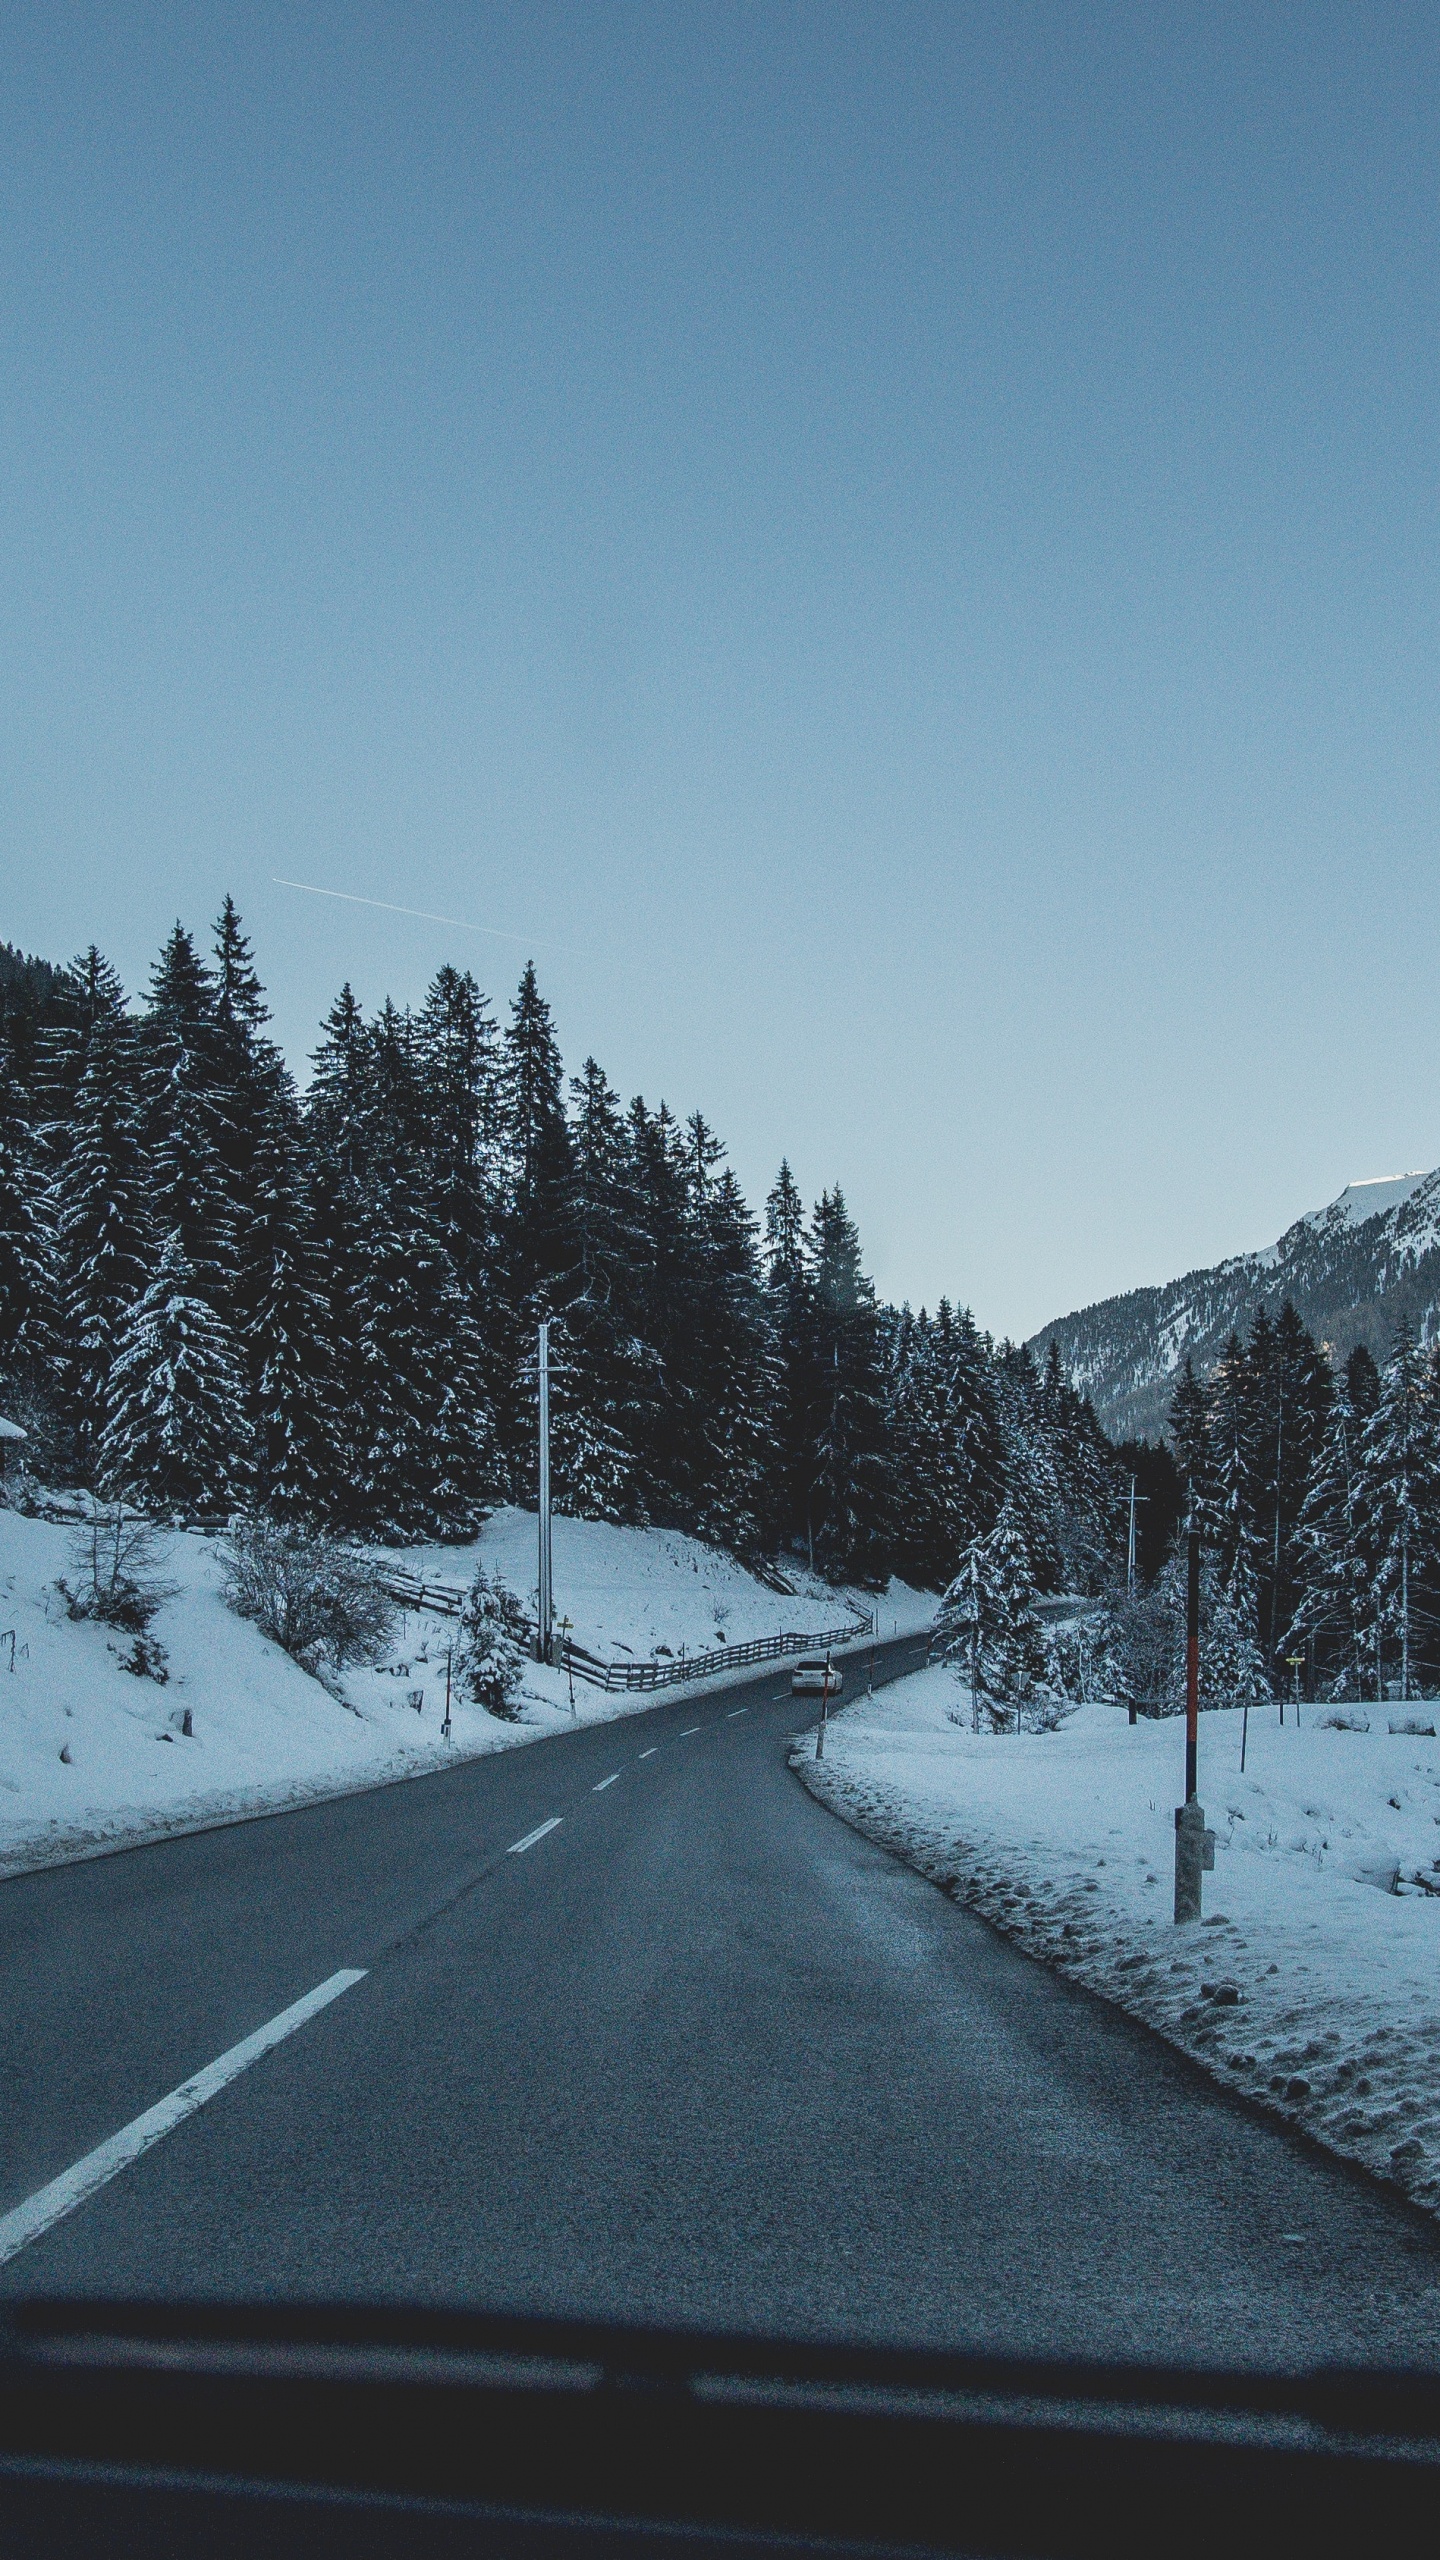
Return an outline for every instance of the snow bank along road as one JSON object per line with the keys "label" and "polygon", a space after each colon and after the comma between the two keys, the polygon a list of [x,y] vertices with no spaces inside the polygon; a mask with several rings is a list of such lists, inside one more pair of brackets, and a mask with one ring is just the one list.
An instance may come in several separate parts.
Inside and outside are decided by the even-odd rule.
{"label": "snow bank along road", "polygon": [[[1022,2349],[1305,2362],[1319,2358],[1428,2359],[1440,2352],[1440,2235],[1409,2208],[1260,2119],[1125,2017],[1043,1970],[809,1797],[785,1765],[798,1708],[774,1670],[749,1684],[369,1794],[0,1883],[0,2287],[6,2290],[396,2297]],[[915,1667],[923,1639],[883,1647],[882,1676]]]}

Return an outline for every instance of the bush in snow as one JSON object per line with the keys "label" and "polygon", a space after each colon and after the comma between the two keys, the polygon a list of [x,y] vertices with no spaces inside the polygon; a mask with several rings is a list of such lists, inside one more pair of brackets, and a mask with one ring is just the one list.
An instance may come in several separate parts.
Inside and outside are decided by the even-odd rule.
{"label": "bush in snow", "polygon": [[73,1619],[95,1619],[140,1638],[165,1601],[175,1596],[175,1588],[158,1577],[165,1549],[152,1524],[117,1504],[92,1503],[70,1546],[73,1580],[60,1576],[57,1586]]}
{"label": "bush in snow", "polygon": [[336,1667],[371,1657],[383,1643],[397,1614],[372,1561],[347,1543],[293,1524],[255,1514],[235,1527],[221,1552],[225,1597],[236,1614],[248,1619],[313,1673],[325,1662]]}
{"label": "bush in snow", "polygon": [[526,1626],[517,1598],[498,1576],[491,1577],[479,1565],[461,1611],[457,1667],[472,1697],[493,1714],[510,1720],[515,1716],[526,1656]]}

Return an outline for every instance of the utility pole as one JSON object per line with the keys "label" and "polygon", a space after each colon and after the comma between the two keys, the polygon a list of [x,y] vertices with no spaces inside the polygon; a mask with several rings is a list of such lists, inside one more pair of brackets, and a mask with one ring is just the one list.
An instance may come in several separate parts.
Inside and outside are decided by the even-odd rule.
{"label": "utility pole", "polygon": [[538,1559],[538,1618],[536,1648],[538,1661],[549,1662],[552,1654],[553,1580],[550,1467],[549,1322],[540,1322],[538,1333],[539,1470]]}
{"label": "utility pole", "polygon": [[1127,1571],[1127,1598],[1133,1598],[1137,1569],[1137,1506],[1144,1506],[1151,1498],[1138,1496],[1136,1475],[1131,1474],[1128,1513]]}
{"label": "utility pole", "polygon": [[1185,1803],[1175,1811],[1174,1921],[1178,1924],[1199,1921],[1202,1915],[1202,1875],[1214,1866],[1214,1834],[1206,1829],[1203,1809],[1198,1800],[1198,1697],[1199,1671],[1200,1536],[1193,1524],[1188,1531],[1187,1550]]}
{"label": "utility pole", "polygon": [[978,1564],[972,1546],[971,1563],[971,1643],[970,1680],[972,1707],[972,1731],[978,1735],[980,1727],[978,1675],[980,1632]]}

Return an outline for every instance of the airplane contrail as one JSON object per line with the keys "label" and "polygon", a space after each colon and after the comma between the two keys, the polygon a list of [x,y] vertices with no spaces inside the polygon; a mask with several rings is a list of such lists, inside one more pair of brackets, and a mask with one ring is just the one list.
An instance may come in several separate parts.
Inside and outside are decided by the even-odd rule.
{"label": "airplane contrail", "polygon": [[571,947],[520,935],[432,912],[300,882],[272,874],[272,884],[286,886],[299,891],[418,919],[436,922],[451,928],[508,940],[523,947],[568,951]]}

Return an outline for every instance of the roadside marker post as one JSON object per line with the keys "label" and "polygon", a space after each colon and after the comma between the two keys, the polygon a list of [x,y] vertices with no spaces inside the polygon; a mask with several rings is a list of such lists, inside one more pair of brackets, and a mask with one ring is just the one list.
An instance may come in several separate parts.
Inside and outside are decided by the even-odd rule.
{"label": "roadside marker post", "polygon": [[1301,1688],[1300,1677],[1305,1661],[1304,1655],[1297,1654],[1286,1657],[1287,1667],[1291,1668],[1294,1674],[1294,1701],[1296,1730],[1300,1729],[1300,1716]]}
{"label": "roadside marker post", "polygon": [[820,1722],[817,1730],[816,1761],[822,1760],[824,1756],[824,1747],[828,1718],[828,1702],[830,1691],[831,1663],[830,1653],[827,1649],[822,1690],[822,1705]]}
{"label": "roadside marker post", "polygon": [[1186,1742],[1185,1803],[1175,1811],[1174,1918],[1176,1925],[1199,1922],[1202,1916],[1202,1875],[1214,1869],[1215,1835],[1206,1828],[1203,1809],[1198,1800],[1198,1734],[1200,1535],[1192,1526],[1187,1539],[1186,1680]]}

